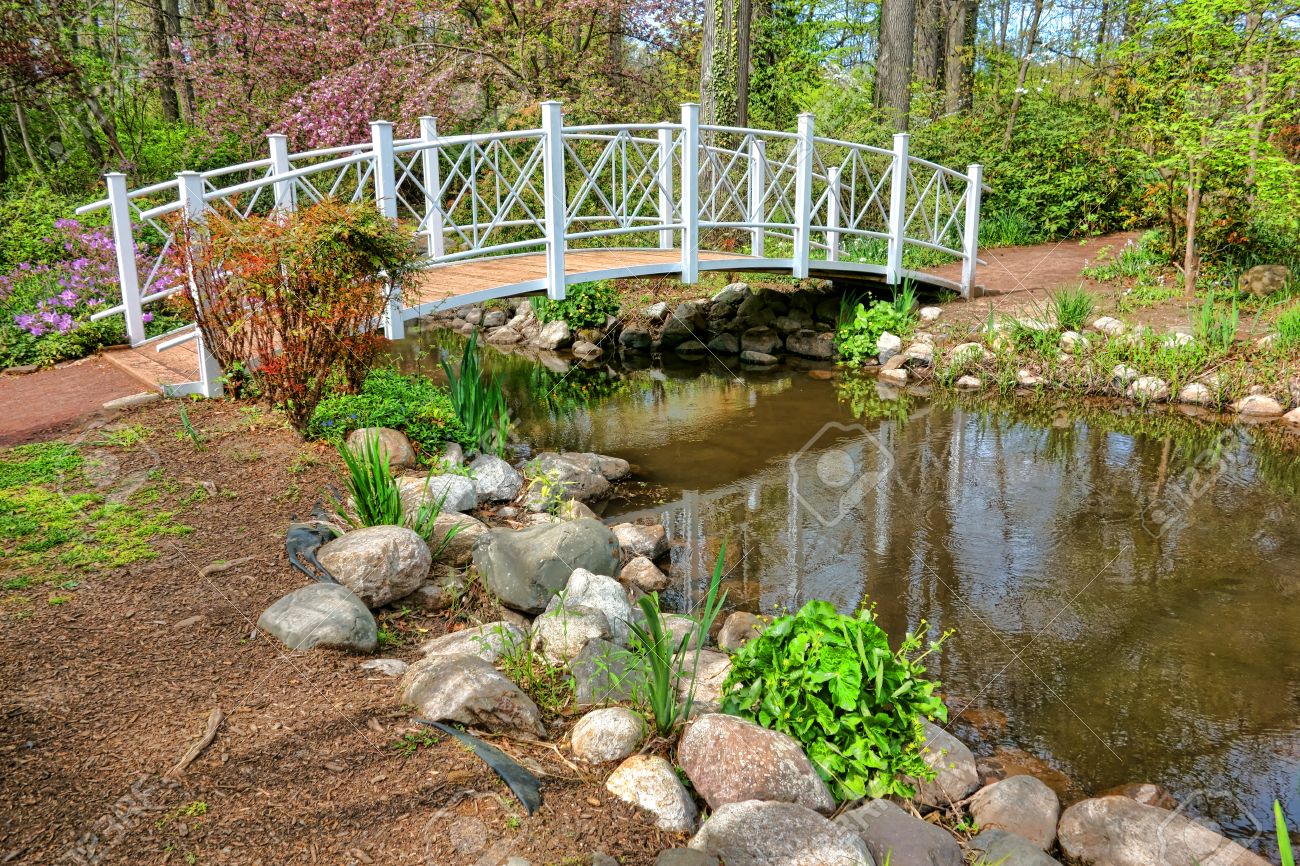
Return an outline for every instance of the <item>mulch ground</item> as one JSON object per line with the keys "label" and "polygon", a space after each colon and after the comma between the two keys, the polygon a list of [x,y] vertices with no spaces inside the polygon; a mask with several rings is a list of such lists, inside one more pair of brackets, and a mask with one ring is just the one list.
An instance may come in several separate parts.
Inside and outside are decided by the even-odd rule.
{"label": "mulch ground", "polygon": [[[120,455],[123,477],[150,468],[162,495],[156,507],[174,509],[193,533],[156,541],[157,559],[83,575],[70,603],[0,606],[0,863],[495,864],[517,854],[539,864],[583,864],[598,850],[629,864],[650,864],[658,851],[683,841],[656,831],[636,810],[609,797],[600,774],[572,766],[562,746],[496,741],[542,777],[545,803],[530,819],[496,776],[464,748],[415,724],[400,703],[395,679],[358,667],[364,658],[323,650],[292,652],[256,629],[255,620],[272,601],[306,582],[284,560],[282,534],[293,514],[305,514],[334,475],[332,450],[302,442],[270,414],[227,402],[192,403],[188,413],[204,437],[202,451],[178,435],[177,405],[171,401],[135,409],[119,419],[148,428],[152,435]],[[380,655],[415,660],[419,642],[456,626],[446,618],[390,610],[384,618],[400,642]],[[210,712],[218,708],[227,716],[213,743],[174,781],[164,775],[203,733]],[[205,566],[249,556],[236,568],[206,574]]]}

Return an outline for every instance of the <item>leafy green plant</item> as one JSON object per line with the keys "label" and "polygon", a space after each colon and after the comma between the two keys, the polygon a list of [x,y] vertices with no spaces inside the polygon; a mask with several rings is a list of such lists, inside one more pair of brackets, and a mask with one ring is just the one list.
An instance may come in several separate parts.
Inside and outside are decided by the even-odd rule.
{"label": "leafy green plant", "polygon": [[1283,312],[1276,322],[1277,332],[1277,341],[1280,346],[1289,348],[1300,344],[1300,304],[1294,304]]}
{"label": "leafy green plant", "polygon": [[790,735],[803,744],[811,761],[838,799],[914,794],[905,777],[931,779],[935,776],[924,760],[923,718],[946,719],[947,710],[937,693],[939,682],[924,679],[923,659],[941,645],[948,633],[923,650],[926,624],[906,635],[897,651],[890,649],[887,634],[876,624],[873,610],[863,609],[851,616],[839,614],[828,601],[809,601],[798,613],[778,619],[735,654],[726,685],[722,710]]}
{"label": "leafy green plant", "polygon": [[544,323],[563,319],[572,329],[603,328],[608,316],[617,316],[619,309],[618,294],[613,282],[603,281],[580,283],[567,288],[565,300],[555,301],[539,296],[531,297],[530,303],[539,321]]}
{"label": "leafy green plant", "polygon": [[891,303],[896,313],[905,320],[912,320],[918,308],[917,293],[913,282],[909,279],[904,279],[900,286],[896,287],[892,297]]}
{"label": "leafy green plant", "polygon": [[862,303],[857,304],[852,319],[837,329],[835,342],[842,361],[857,365],[878,354],[877,346],[880,336],[887,331],[901,337],[910,334],[916,324],[911,314],[900,312],[892,301],[875,301],[869,307]]}
{"label": "leafy green plant", "polygon": [[526,640],[504,632],[500,637],[503,643],[497,662],[503,673],[537,704],[544,714],[552,717],[561,714],[574,698],[574,681],[563,668],[548,664],[541,654],[533,651]]}
{"label": "leafy green plant", "polygon": [[451,398],[446,389],[423,377],[404,375],[392,368],[381,367],[369,371],[358,393],[332,395],[318,404],[307,427],[308,438],[341,442],[354,430],[365,427],[386,427],[403,431],[425,457],[440,452],[445,441],[453,441],[468,447],[474,444],[458,417]]}
{"label": "leafy green plant", "polygon": [[1122,246],[1117,254],[1111,255],[1109,248],[1103,248],[1091,264],[1081,271],[1084,276],[1103,282],[1124,278],[1134,278],[1141,277],[1162,266],[1169,257],[1160,250],[1160,234],[1153,231],[1145,234],[1136,241],[1129,241]]}
{"label": "leafy green plant", "polygon": [[1216,305],[1214,295],[1209,295],[1204,300],[1201,307],[1195,312],[1192,323],[1194,336],[1209,347],[1212,351],[1225,352],[1230,350],[1235,340],[1239,326],[1239,312],[1235,298],[1228,307],[1222,308]]}
{"label": "leafy green plant", "polygon": [[1059,290],[1051,296],[1050,305],[1055,323],[1060,329],[1081,331],[1091,319],[1096,307],[1095,298],[1081,286],[1074,289]]}
{"label": "leafy green plant", "polygon": [[[655,726],[660,735],[667,736],[679,722],[689,717],[693,706],[701,647],[706,643],[705,639],[725,602],[726,594],[720,592],[726,546],[724,542],[719,551],[700,613],[691,632],[675,643],[661,611],[657,592],[641,597],[638,602],[646,622],[629,622],[635,652],[643,657],[648,668],[645,696],[649,704]],[[684,700],[679,696],[679,686],[689,682]]]}
{"label": "leafy green plant", "polygon": [[481,370],[476,331],[467,343],[458,371],[447,358],[442,360],[442,367],[449,381],[451,402],[456,414],[475,447],[486,453],[504,453],[508,438],[510,419],[503,388],[498,377],[489,375]]}

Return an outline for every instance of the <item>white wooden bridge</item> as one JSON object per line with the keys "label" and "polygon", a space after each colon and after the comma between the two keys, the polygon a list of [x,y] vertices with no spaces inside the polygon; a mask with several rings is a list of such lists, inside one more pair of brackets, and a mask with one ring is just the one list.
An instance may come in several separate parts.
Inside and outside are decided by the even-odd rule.
{"label": "white wooden bridge", "polygon": [[[426,243],[427,263],[416,285],[393,295],[383,327],[390,338],[401,338],[405,321],[441,309],[500,297],[541,292],[562,299],[568,285],[600,279],[671,274],[690,284],[705,270],[787,272],[796,277],[869,278],[895,286],[906,278],[970,294],[975,274],[983,170],[976,164],[959,171],[909,155],[907,134],[895,135],[891,149],[815,136],[813,116],[801,114],[796,133],[701,125],[698,104],[683,104],[679,123],[565,126],[560,103],[541,103],[541,128],[440,137],[433,117],[420,118],[420,137],[396,140],[390,122],[373,122],[370,142],[290,154],[284,135],[270,135],[267,158],[205,172],[179,172],[176,178],[131,191],[122,173],[106,174],[107,196],[76,211],[110,210],[123,301],[95,316],[123,315],[133,349],[130,366],[157,382],[190,373],[197,381],[166,385],[167,394],[220,393],[219,373],[193,325],[147,340],[143,317],[148,306],[186,288],[162,283],[173,241],[174,214],[200,219],[205,210],[218,208],[237,217],[288,210],[329,197],[344,201],[374,200],[382,213],[411,225]],[[956,283],[903,267],[908,246],[935,250],[962,261],[962,279]]]}

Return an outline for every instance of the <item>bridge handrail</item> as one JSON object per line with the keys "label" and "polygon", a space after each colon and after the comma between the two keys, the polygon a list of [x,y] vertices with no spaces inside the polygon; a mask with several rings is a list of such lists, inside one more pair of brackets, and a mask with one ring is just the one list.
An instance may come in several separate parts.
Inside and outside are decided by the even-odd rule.
{"label": "bridge handrail", "polygon": [[[179,172],[177,177],[130,191],[121,172],[106,174],[107,197],[76,209],[80,215],[108,208],[116,247],[123,302],[98,315],[124,313],[131,344],[144,343],[142,307],[178,292],[183,286],[152,285],[174,240],[172,227],[158,220],[182,212],[196,219],[212,208],[226,208],[237,217],[294,210],[302,199],[372,200],[386,216],[410,218],[427,242],[428,265],[487,258],[537,246],[546,251],[548,295],[562,299],[567,281],[563,258],[569,244],[604,237],[642,236],[661,250],[679,251],[681,280],[693,283],[698,277],[701,232],[747,232],[753,258],[787,263],[797,278],[807,276],[814,252],[850,271],[870,252],[852,247],[852,239],[885,240],[884,276],[892,284],[902,280],[906,247],[940,251],[963,261],[962,293],[974,284],[983,168],[973,164],[964,172],[910,154],[907,134],[895,135],[891,148],[815,135],[812,115],[801,115],[795,132],[700,123],[698,104],[683,105],[680,121],[650,123],[564,125],[560,103],[547,102],[538,128],[441,136],[433,117],[420,118],[418,137],[396,139],[390,122],[372,122],[370,141],[290,153],[285,135],[268,135],[270,156],[200,172]],[[142,285],[137,270],[135,233],[144,224],[165,239]],[[402,310],[395,309],[386,324],[391,335],[400,334]],[[781,246],[774,260],[766,252],[769,238]]]}

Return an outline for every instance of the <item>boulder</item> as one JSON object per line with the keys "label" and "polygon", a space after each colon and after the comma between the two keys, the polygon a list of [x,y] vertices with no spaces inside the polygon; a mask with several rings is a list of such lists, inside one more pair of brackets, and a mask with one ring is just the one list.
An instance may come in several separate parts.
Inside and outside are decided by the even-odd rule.
{"label": "boulder", "polygon": [[931,323],[937,320],[942,315],[942,308],[935,306],[924,306],[919,309],[918,314],[919,320],[923,323]]}
{"label": "boulder", "polygon": [[1126,393],[1129,398],[1142,403],[1151,402],[1162,402],[1168,399],[1170,395],[1170,387],[1164,380],[1153,376],[1143,376],[1136,379],[1129,385]]}
{"label": "boulder", "polygon": [[969,749],[952,735],[930,722],[923,722],[926,739],[924,749],[924,759],[926,764],[937,771],[936,778],[930,781],[908,778],[907,782],[915,788],[914,802],[923,807],[945,807],[964,799],[979,787],[980,781],[975,759]]}
{"label": "boulder", "polygon": [[678,762],[698,793],[714,811],[727,804],[756,800],[797,804],[828,815],[836,808],[834,798],[797,741],[783,733],[767,729],[734,716],[712,713],[699,717],[688,726],[678,744]]}
{"label": "boulder", "polygon": [[504,326],[507,320],[507,316],[506,311],[499,309],[484,310],[481,323],[484,328],[491,328]]}
{"label": "boulder", "polygon": [[596,519],[581,519],[531,527],[518,531],[502,529],[488,531],[474,546],[473,560],[487,587],[508,607],[533,614],[542,612],[553,595],[564,588],[575,569],[584,568],[597,574],[615,574],[619,564],[619,544],[611,531]]}
{"label": "boulder", "polygon": [[506,327],[502,327],[494,331],[491,331],[486,338],[485,342],[492,345],[512,345],[521,342],[524,338],[522,334],[512,328]]}
{"label": "boulder", "polygon": [[523,476],[506,461],[494,455],[481,454],[470,463],[470,468],[474,475],[473,483],[478,502],[503,501],[513,500],[522,490],[524,483]]}
{"label": "boulder", "polygon": [[698,339],[700,335],[707,333],[707,323],[695,303],[685,302],[675,308],[665,324],[660,334],[661,344],[666,348],[672,348],[689,340]]}
{"label": "boulder", "polygon": [[875,866],[874,860],[860,837],[849,829],[836,825],[815,811],[793,803],[751,801],[727,804],[716,810],[690,842],[690,848],[720,857],[727,866]]}
{"label": "boulder", "polygon": [[972,342],[967,342],[956,345],[949,351],[947,357],[950,365],[959,366],[981,362],[990,357],[986,349],[978,343]]}
{"label": "boulder", "polygon": [[1016,377],[1017,385],[1023,388],[1035,388],[1045,384],[1045,380],[1030,370],[1023,368],[1017,371]]}
{"label": "boulder", "polygon": [[393,658],[369,659],[358,666],[361,670],[372,671],[381,675],[391,677],[400,677],[409,669],[409,665],[403,660]]}
{"label": "boulder", "polygon": [[1291,273],[1288,267],[1281,265],[1259,265],[1251,268],[1242,273],[1238,279],[1238,286],[1239,290],[1256,297],[1261,297],[1270,295],[1283,289],[1290,279]]}
{"label": "boulder", "polygon": [[877,341],[878,363],[883,365],[896,355],[900,353],[902,349],[902,343],[901,338],[885,330],[880,336]]}
{"label": "boulder", "polygon": [[374,441],[379,450],[387,459],[392,470],[410,469],[416,465],[416,456],[408,437],[400,431],[382,427],[358,428],[348,435],[346,445],[353,453],[359,455],[368,441]]}
{"label": "boulder", "polygon": [[1111,369],[1111,383],[1117,388],[1124,389],[1140,376],[1140,372],[1132,366],[1125,364],[1119,364]]}
{"label": "boulder", "polygon": [[312,583],[292,592],[276,601],[262,613],[257,622],[258,627],[275,637],[292,650],[327,647],[370,653],[377,647],[377,624],[365,603],[347,587],[337,584]]}
{"label": "boulder", "polygon": [[1179,392],[1177,398],[1178,402],[1195,405],[1208,406],[1216,402],[1213,392],[1204,384],[1197,382],[1186,384]]}
{"label": "boulder", "polygon": [[1087,341],[1084,335],[1072,330],[1068,330],[1063,332],[1060,336],[1058,344],[1061,351],[1068,353],[1074,353],[1087,346]]}
{"label": "boulder", "polygon": [[451,441],[446,441],[442,443],[442,451],[438,456],[436,461],[437,465],[448,467],[458,467],[463,465],[465,461],[465,457],[463,448],[459,443]]}
{"label": "boulder", "polygon": [[635,587],[645,593],[661,592],[671,584],[671,578],[657,567],[648,557],[639,556],[630,560],[623,568],[619,575],[619,579],[622,583]]}
{"label": "boulder", "polygon": [[728,333],[723,333],[711,338],[706,347],[714,353],[721,354],[733,355],[740,353],[740,345],[738,337],[734,334]]}
{"label": "boulder", "polygon": [[568,455],[551,452],[542,452],[529,463],[535,472],[544,473],[550,481],[552,487],[557,488],[566,496],[583,501],[604,499],[610,492],[610,481],[598,469],[585,462],[573,459]]}
{"label": "boulder", "polygon": [[1295,426],[1300,426],[1300,407],[1287,412],[1282,416],[1282,420],[1288,424]]}
{"label": "boulder", "polygon": [[645,698],[648,674],[643,661],[629,651],[606,640],[599,639],[588,642],[581,652],[568,665],[574,680],[576,701],[580,708],[613,703],[627,703]]}
{"label": "boulder", "polygon": [[[724,682],[731,669],[731,659],[728,654],[701,649],[698,653],[698,660],[691,656],[695,673],[694,683],[694,712],[703,713],[717,713],[720,709]],[[684,701],[691,692],[692,681],[688,678],[682,678],[678,684],[679,697]]]}
{"label": "boulder", "polygon": [[906,348],[902,354],[905,360],[904,365],[909,369],[932,367],[934,358],[934,348],[931,343],[921,342],[914,342]]}
{"label": "boulder", "polygon": [[701,649],[707,642],[707,636],[700,633],[698,621],[686,615],[674,613],[669,613],[662,616],[664,627],[669,636],[671,645],[675,650],[685,644],[689,650]]}
{"label": "boulder", "polygon": [[1059,861],[1047,855],[1032,842],[1008,831],[997,829],[991,829],[980,832],[968,844],[969,849],[982,855],[982,859],[976,862],[1001,866],[1060,866]]}
{"label": "boulder", "polygon": [[589,452],[562,452],[557,455],[553,452],[544,452],[538,457],[554,455],[555,458],[594,473],[602,475],[605,479],[612,482],[620,480],[631,474],[631,467],[628,461],[621,458]]}
{"label": "boulder", "polygon": [[479,656],[462,655],[432,655],[412,665],[401,680],[402,702],[414,706],[423,718],[435,721],[447,720],[528,739],[545,737],[546,733],[537,706],[511,681]]}
{"label": "boulder", "polygon": [[466,589],[466,582],[459,572],[449,569],[439,569],[430,573],[430,578],[408,598],[422,609],[432,612],[442,611],[450,608]]}
{"label": "boulder", "polygon": [[724,304],[736,307],[751,295],[750,287],[746,283],[740,282],[735,282],[729,284],[712,296],[711,301],[715,304]]}
{"label": "boulder", "polygon": [[1056,838],[1056,827],[1060,812],[1060,802],[1054,791],[1034,776],[1016,775],[994,783],[979,790],[973,797],[968,808],[980,829],[1003,829],[1025,838],[1044,851],[1050,850]]}
{"label": "boulder", "polygon": [[601,611],[588,607],[570,604],[555,604],[534,621],[531,640],[533,649],[540,652],[549,665],[564,666],[579,655],[591,640],[610,638],[610,626],[606,617]]}
{"label": "boulder", "polygon": [[612,526],[611,530],[618,540],[623,557],[628,560],[643,556],[654,561],[668,552],[668,544],[665,527],[661,524],[645,524],[623,523]]}
{"label": "boulder", "polygon": [[562,594],[553,597],[547,607],[548,612],[561,604],[597,610],[604,616],[608,625],[608,634],[602,635],[625,647],[631,635],[627,624],[632,618],[632,610],[623,587],[614,578],[582,568],[577,568],[571,573]]}
{"label": "boulder", "polygon": [[457,567],[464,567],[472,561],[473,549],[478,540],[489,532],[488,526],[470,515],[456,512],[442,512],[435,518],[429,537],[431,550],[437,551],[443,540],[454,528],[455,532],[436,556],[436,561]]}
{"label": "boulder", "polygon": [[446,474],[423,477],[405,477],[397,479],[404,511],[407,516],[415,515],[423,505],[436,503],[442,499],[442,512],[467,512],[478,506],[478,495],[473,481],[461,475]]}
{"label": "boulder", "polygon": [[1135,800],[1141,804],[1171,810],[1178,808],[1179,803],[1168,790],[1159,785],[1150,783],[1128,783],[1104,791],[1098,796],[1125,796]]}
{"label": "boulder", "polygon": [[437,655],[473,655],[493,664],[503,655],[515,647],[526,643],[526,637],[522,629],[509,622],[499,621],[471,627],[439,636],[421,644],[420,651],[425,657]]}
{"label": "boulder", "polygon": [[462,317],[465,322],[472,325],[479,325],[483,320],[484,312],[481,307],[474,307],[464,311]]}
{"label": "boulder", "polygon": [[776,364],[779,359],[772,355],[760,352],[749,350],[745,350],[740,353],[741,361],[749,364],[765,366]]}
{"label": "boulder", "polygon": [[958,378],[953,386],[960,390],[977,390],[983,387],[982,380],[977,377],[968,375],[963,375]]}
{"label": "boulder", "polygon": [[1082,800],[1065,810],[1057,827],[1061,849],[1069,860],[1085,866],[1187,866],[1194,863],[1209,866],[1265,866],[1268,861],[1181,813],[1144,805],[1124,795]]}
{"label": "boulder", "polygon": [[692,339],[678,345],[675,350],[677,354],[684,357],[695,358],[702,356],[708,352],[706,345],[701,341]]}
{"label": "boulder", "polygon": [[670,311],[669,305],[665,302],[658,302],[645,308],[641,312],[642,316],[652,323],[658,323],[663,321],[668,315]]}
{"label": "boulder", "polygon": [[813,324],[812,319],[800,313],[793,313],[790,315],[778,316],[772,326],[783,338],[788,338],[789,335],[804,329],[810,329]]}
{"label": "boulder", "polygon": [[790,352],[805,357],[822,360],[831,360],[835,354],[835,335],[830,332],[818,332],[811,330],[801,329],[790,334],[786,339],[786,349]]}
{"label": "boulder", "polygon": [[567,499],[560,503],[555,516],[562,520],[574,520],[587,518],[592,519],[599,519],[597,514],[587,505],[579,501],[571,499]]}
{"label": "boulder", "polygon": [[645,738],[647,727],[642,716],[624,707],[611,707],[592,711],[583,716],[574,727],[570,735],[571,750],[576,759],[588,763],[603,763],[623,760],[633,754]]}
{"label": "boulder", "polygon": [[876,861],[894,866],[967,866],[961,847],[951,835],[940,827],[915,817],[891,801],[880,799],[874,799],[835,818],[835,823],[859,835]]}
{"label": "boulder", "polygon": [[1094,321],[1091,326],[1092,329],[1108,336],[1114,337],[1123,334],[1126,328],[1124,323],[1112,317],[1106,316],[1102,316]]}
{"label": "boulder", "polygon": [[657,755],[636,755],[626,759],[606,781],[606,789],[621,800],[653,814],[656,828],[668,832],[689,832],[695,829],[698,814],[694,802],[667,760]]}
{"label": "boulder", "polygon": [[1234,402],[1232,409],[1239,415],[1250,417],[1273,417],[1280,416],[1286,411],[1279,401],[1262,394],[1252,394]]}
{"label": "boulder", "polygon": [[895,368],[893,369],[882,369],[878,375],[878,379],[885,384],[900,387],[906,385],[909,379],[909,374],[907,370],[902,368]]}
{"label": "boulder", "polygon": [[766,327],[756,327],[744,331],[740,337],[740,345],[742,352],[753,352],[765,354],[772,354],[781,350],[783,344],[780,335],[770,328]]}
{"label": "boulder", "polygon": [[409,528],[395,526],[372,526],[351,531],[322,545],[317,553],[320,562],[338,582],[352,591],[369,607],[377,608],[409,595],[421,586],[429,575],[432,560],[429,548],[421,537]]}
{"label": "boulder", "polygon": [[552,351],[562,349],[572,344],[573,338],[569,325],[564,320],[557,320],[546,323],[542,326],[534,342],[539,348]]}
{"label": "boulder", "polygon": [[635,326],[628,326],[623,329],[619,336],[619,344],[625,348],[633,350],[645,350],[651,347],[653,339],[651,333],[646,329]]}
{"label": "boulder", "polygon": [[588,340],[576,340],[571,347],[571,351],[577,358],[589,360],[599,358],[603,353],[603,349],[595,343]]}
{"label": "boulder", "polygon": [[654,866],[720,866],[720,860],[715,856],[688,849],[667,849],[660,852],[655,861]]}
{"label": "boulder", "polygon": [[771,619],[742,611],[735,611],[729,615],[724,622],[717,639],[718,646],[724,651],[733,652],[743,646],[750,640],[759,634]]}

